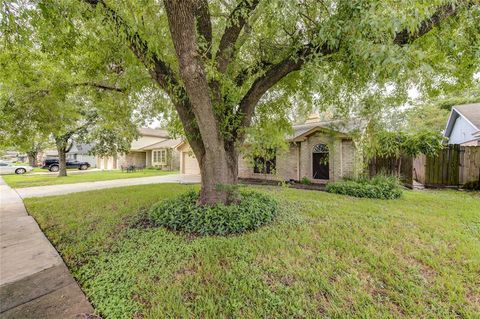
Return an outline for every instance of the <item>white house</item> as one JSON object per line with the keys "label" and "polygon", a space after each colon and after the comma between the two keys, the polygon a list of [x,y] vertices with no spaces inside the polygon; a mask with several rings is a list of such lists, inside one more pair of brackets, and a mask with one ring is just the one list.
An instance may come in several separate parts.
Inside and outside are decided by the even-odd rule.
{"label": "white house", "polygon": [[448,144],[459,144],[465,146],[473,146],[480,145],[480,103],[476,103],[474,104],[457,105],[452,108],[445,130],[444,136],[448,138]]}

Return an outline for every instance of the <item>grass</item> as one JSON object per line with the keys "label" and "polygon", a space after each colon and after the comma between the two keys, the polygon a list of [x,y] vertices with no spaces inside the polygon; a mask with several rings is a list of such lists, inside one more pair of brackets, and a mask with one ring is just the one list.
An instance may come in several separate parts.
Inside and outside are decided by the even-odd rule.
{"label": "grass", "polygon": [[[9,186],[13,188],[20,188],[36,186],[41,186],[61,184],[65,184],[86,182],[103,181],[108,180],[132,178],[165,175],[174,173],[178,173],[175,171],[165,171],[154,169],[146,169],[141,171],[126,173],[128,172],[122,172],[118,170],[110,171],[95,171],[70,174],[64,177],[58,177],[57,174],[39,175],[32,174],[18,175],[3,175],[2,177]],[[47,172],[47,169],[42,171]]]}
{"label": "grass", "polygon": [[252,233],[228,237],[194,237],[137,224],[141,215],[156,201],[175,196],[195,186],[159,184],[129,187],[52,197],[26,199],[26,206],[61,254],[100,315],[105,318],[315,318],[323,316],[329,318],[480,318],[480,194],[455,191],[406,191],[401,199],[394,200],[362,199],[322,192],[275,188],[257,188],[275,196],[283,207],[277,221]]}

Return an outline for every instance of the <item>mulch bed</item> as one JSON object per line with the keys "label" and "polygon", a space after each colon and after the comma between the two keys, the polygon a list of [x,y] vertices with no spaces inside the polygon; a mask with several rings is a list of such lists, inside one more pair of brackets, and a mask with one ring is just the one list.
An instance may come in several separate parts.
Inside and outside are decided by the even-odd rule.
{"label": "mulch bed", "polygon": [[[281,182],[279,181],[267,180],[262,179],[244,178],[239,178],[240,183],[254,185],[256,185],[280,186]],[[289,185],[289,187],[300,189],[312,190],[325,191],[325,184],[318,184],[314,183],[310,184],[302,184],[297,182],[291,181],[290,181],[285,182]]]}

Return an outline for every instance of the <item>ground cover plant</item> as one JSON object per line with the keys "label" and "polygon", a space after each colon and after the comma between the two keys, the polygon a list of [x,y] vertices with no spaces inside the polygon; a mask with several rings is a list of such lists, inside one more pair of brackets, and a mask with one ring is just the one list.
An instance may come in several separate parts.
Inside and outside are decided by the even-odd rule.
{"label": "ground cover plant", "polygon": [[177,171],[165,171],[154,169],[148,169],[134,172],[122,172],[118,170],[106,171],[97,171],[76,173],[65,176],[58,176],[55,174],[42,175],[38,174],[14,175],[3,175],[2,177],[9,186],[13,188],[20,188],[38,186],[43,186],[61,184],[65,184],[86,182],[103,181],[108,180],[132,178],[154,176],[178,173]]}
{"label": "ground cover plant", "polygon": [[159,184],[120,188],[52,197],[26,199],[27,209],[36,219],[47,236],[57,248],[102,318],[226,318],[442,318],[478,318],[480,309],[480,193],[453,191],[405,191],[401,198],[391,201],[357,198],[322,192],[273,187],[258,187],[254,189],[275,197],[279,204],[279,215],[274,222],[255,231],[235,236],[192,236],[141,223],[151,206],[160,200],[172,198],[192,190],[198,190],[198,186],[172,185]]}
{"label": "ground cover plant", "polygon": [[205,206],[201,206],[197,205],[199,196],[198,192],[192,191],[181,195],[173,199],[163,201],[153,207],[149,213],[149,219],[157,226],[162,226],[172,230],[177,230],[199,235],[220,235],[237,234],[254,230],[274,220],[277,213],[277,202],[271,197],[261,193],[250,191],[242,191],[237,194],[238,198],[236,204],[227,206],[220,204]]}
{"label": "ground cover plant", "polygon": [[384,176],[380,175],[372,178],[362,177],[355,179],[336,182],[328,183],[326,186],[326,191],[332,193],[359,197],[383,199],[394,199],[399,198],[402,194],[402,188],[397,178],[392,176]]}

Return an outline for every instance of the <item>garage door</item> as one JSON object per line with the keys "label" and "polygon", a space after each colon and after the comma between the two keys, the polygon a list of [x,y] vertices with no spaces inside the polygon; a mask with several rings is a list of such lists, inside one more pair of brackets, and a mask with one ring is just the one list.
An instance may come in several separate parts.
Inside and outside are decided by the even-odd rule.
{"label": "garage door", "polygon": [[183,159],[183,173],[186,174],[193,174],[197,175],[200,174],[200,170],[198,164],[198,163],[195,157],[189,155],[189,152],[184,152],[182,153]]}

